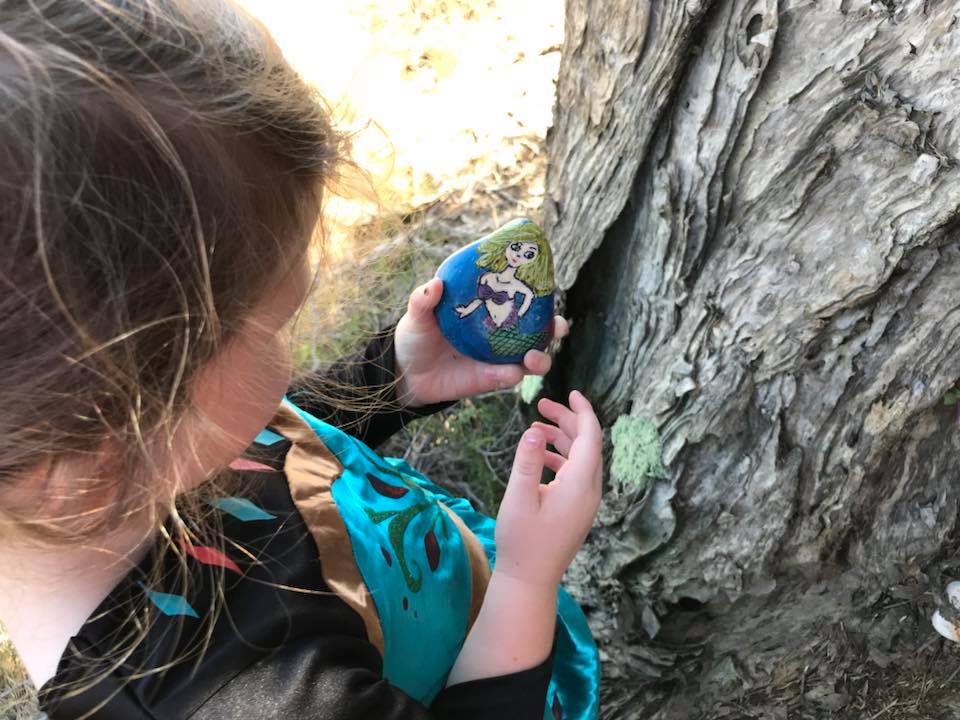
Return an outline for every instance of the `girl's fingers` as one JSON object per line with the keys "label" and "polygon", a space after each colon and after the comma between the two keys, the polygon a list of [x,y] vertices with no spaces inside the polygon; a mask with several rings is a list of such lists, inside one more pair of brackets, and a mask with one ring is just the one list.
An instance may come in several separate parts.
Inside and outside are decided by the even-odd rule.
{"label": "girl's fingers", "polygon": [[551,444],[564,457],[568,456],[572,441],[559,427],[538,421],[532,423],[532,427],[536,428],[544,433],[547,443]]}
{"label": "girl's fingers", "polygon": [[461,356],[455,362],[455,366],[443,370],[442,374],[449,378],[453,385],[453,397],[457,399],[482,393],[514,386],[522,380],[524,374],[518,365],[498,365],[485,363]]}
{"label": "girl's fingers", "polygon": [[523,366],[528,373],[536,375],[544,375],[549,372],[553,362],[547,353],[536,350],[530,350],[524,355],[523,362]]}
{"label": "girl's fingers", "polygon": [[[490,391],[507,388],[517,385],[523,378],[524,374],[520,365],[499,365],[480,362],[457,354],[454,356],[437,360],[436,366],[422,373],[421,384],[430,388],[429,399],[423,402],[454,400]],[[438,349],[437,354],[443,356],[444,350]]]}
{"label": "girl's fingers", "polygon": [[590,402],[578,391],[574,390],[569,395],[571,409],[576,413],[576,437],[583,437],[599,447],[602,442],[602,429]]}
{"label": "girl's fingers", "polygon": [[540,413],[547,419],[552,421],[561,428],[566,435],[572,439],[577,435],[577,422],[576,415],[572,410],[557,402],[544,398],[539,401],[537,406]]}
{"label": "girl's fingers", "polygon": [[599,493],[601,486],[598,470],[601,462],[600,448],[598,443],[588,443],[585,438],[579,437],[573,442],[570,454],[562,468],[562,472],[558,472],[558,479],[563,479],[557,491],[562,494],[569,494],[567,499],[576,502],[576,498],[583,498],[585,493]]}
{"label": "girl's fingers", "polygon": [[558,315],[553,317],[553,333],[555,339],[561,339],[567,336],[569,332],[569,322],[563,317]]}
{"label": "girl's fingers", "polygon": [[476,387],[467,394],[471,395],[483,392],[511,387],[519,383],[523,378],[523,370],[517,365],[499,365],[476,362],[475,368],[479,371]]}
{"label": "girl's fingers", "polygon": [[503,503],[512,506],[521,512],[534,512],[539,506],[539,489],[542,472],[546,459],[545,438],[541,432],[531,428],[522,435],[516,451],[511,475],[504,494]]}
{"label": "girl's fingers", "polygon": [[592,406],[588,399],[578,390],[572,390],[569,394],[568,399],[569,405],[571,410],[576,413],[586,412],[595,416]]}
{"label": "girl's fingers", "polygon": [[590,404],[582,394],[574,390],[570,396],[571,407],[575,410],[576,431],[564,469],[564,474],[571,479],[571,492],[580,492],[587,490],[598,493],[601,487],[602,439],[602,430]]}
{"label": "girl's fingers", "polygon": [[412,318],[419,323],[433,320],[432,314],[442,295],[443,282],[438,278],[433,278],[426,283],[415,289],[408,300],[408,312]]}
{"label": "girl's fingers", "polygon": [[[552,366],[552,359],[548,353],[537,350],[530,350],[525,355],[523,361],[523,365],[527,373],[538,375],[544,375],[548,373]],[[569,324],[566,319],[559,315],[553,317],[553,334],[555,339],[560,339],[566,336],[569,331]]]}
{"label": "girl's fingers", "polygon": [[559,472],[567,461],[567,458],[557,453],[548,450],[545,454],[545,458],[544,465],[555,473]]}

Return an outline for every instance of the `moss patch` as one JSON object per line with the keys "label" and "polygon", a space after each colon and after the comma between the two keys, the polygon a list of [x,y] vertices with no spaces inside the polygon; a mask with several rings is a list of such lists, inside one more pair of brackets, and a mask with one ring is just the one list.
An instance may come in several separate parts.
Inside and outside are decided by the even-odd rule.
{"label": "moss patch", "polygon": [[667,472],[662,461],[662,443],[655,424],[648,418],[623,415],[618,417],[611,430],[613,452],[610,473],[619,482],[622,489],[633,490],[644,490],[650,478],[666,478]]}
{"label": "moss patch", "polygon": [[542,376],[534,375],[528,375],[523,378],[520,387],[520,396],[524,403],[531,404],[536,400],[542,389],[544,380]]}

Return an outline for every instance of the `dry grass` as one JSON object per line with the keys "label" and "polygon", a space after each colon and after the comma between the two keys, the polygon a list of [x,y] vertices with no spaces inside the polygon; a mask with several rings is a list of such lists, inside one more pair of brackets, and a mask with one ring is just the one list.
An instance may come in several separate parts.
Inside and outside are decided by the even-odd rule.
{"label": "dry grass", "polygon": [[0,631],[0,720],[31,720],[37,717],[39,713],[35,700],[35,694],[32,686],[29,682],[12,645],[5,634]]}

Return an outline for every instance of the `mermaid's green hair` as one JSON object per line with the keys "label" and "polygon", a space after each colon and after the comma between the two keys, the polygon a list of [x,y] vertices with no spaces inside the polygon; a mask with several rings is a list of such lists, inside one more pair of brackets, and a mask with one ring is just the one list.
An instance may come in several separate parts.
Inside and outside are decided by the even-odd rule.
{"label": "mermaid's green hair", "polygon": [[554,289],[554,271],[552,253],[544,232],[536,223],[526,219],[518,219],[507,224],[481,239],[479,247],[480,256],[476,262],[477,267],[490,269],[495,272],[502,272],[509,266],[504,252],[512,242],[523,242],[536,243],[538,250],[538,256],[534,261],[517,268],[516,277],[531,288],[537,297],[551,294]]}

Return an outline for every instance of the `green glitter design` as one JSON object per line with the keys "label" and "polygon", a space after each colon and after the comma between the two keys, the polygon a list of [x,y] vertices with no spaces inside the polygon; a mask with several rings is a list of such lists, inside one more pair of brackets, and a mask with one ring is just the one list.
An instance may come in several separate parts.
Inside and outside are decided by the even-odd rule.
{"label": "green glitter design", "polygon": [[422,585],[423,573],[420,565],[413,560],[408,563],[404,546],[404,537],[410,524],[417,515],[433,507],[435,514],[430,528],[434,529],[439,521],[444,539],[448,537],[448,524],[435,499],[429,498],[421,487],[414,480],[395,468],[383,462],[381,458],[359,445],[362,452],[380,472],[398,480],[421,498],[426,498],[425,502],[418,503],[401,510],[376,511],[368,507],[363,508],[370,519],[375,525],[388,520],[388,538],[396,556],[406,584],[411,593],[417,593]]}
{"label": "green glitter design", "polygon": [[[400,568],[407,586],[412,593],[416,593],[421,589],[423,573],[419,564],[412,561],[408,564],[405,553],[403,540],[407,529],[411,522],[417,515],[433,506],[433,502],[415,504],[401,511],[374,511],[369,508],[364,509],[374,523],[378,524],[385,519],[389,518],[388,535],[391,545],[397,557]],[[411,568],[416,571],[416,575],[411,572]]]}

